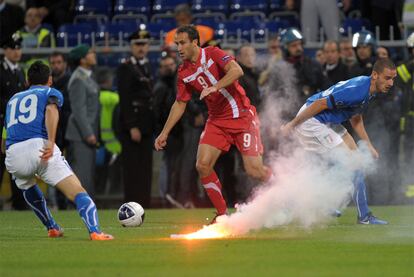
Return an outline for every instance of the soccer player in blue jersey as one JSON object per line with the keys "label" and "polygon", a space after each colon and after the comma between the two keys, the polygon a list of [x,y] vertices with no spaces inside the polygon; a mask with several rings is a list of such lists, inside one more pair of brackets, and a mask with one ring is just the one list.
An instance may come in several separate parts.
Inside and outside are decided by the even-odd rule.
{"label": "soccer player in blue jersey", "polygon": [[[286,135],[294,129],[305,149],[319,153],[325,153],[337,147],[345,147],[351,150],[356,150],[357,146],[353,138],[340,123],[350,120],[352,126],[355,132],[360,138],[366,142],[374,158],[379,158],[379,154],[371,143],[368,135],[364,127],[362,114],[367,107],[371,99],[375,97],[376,93],[387,93],[393,85],[396,74],[396,69],[394,63],[389,59],[379,59],[374,65],[371,76],[361,76],[337,83],[328,89],[318,93],[310,97],[293,120],[281,127],[282,134]],[[366,188],[362,171],[356,171],[354,179],[354,184],[355,188],[353,198],[358,210],[358,223],[363,224],[388,224],[388,222],[379,219],[372,215],[367,203],[366,192]]]}
{"label": "soccer player in blue jersey", "polygon": [[5,144],[6,152],[6,158],[5,162],[7,170],[15,177],[17,187],[22,190],[26,201],[47,229],[49,237],[63,237],[63,230],[54,220],[47,206],[45,198],[36,183],[35,177],[42,179],[45,183],[57,187],[69,199],[74,202],[79,213],[89,232],[90,240],[110,240],[114,238],[110,235],[102,232],[99,225],[96,206],[72,171],[55,142],[57,126],[59,118],[58,108],[62,107],[63,99],[61,92],[50,87],[52,80],[50,68],[46,65],[39,61],[32,64],[28,71],[28,81],[31,86],[28,90],[17,93],[9,100],[6,110],[5,125],[7,136]]}

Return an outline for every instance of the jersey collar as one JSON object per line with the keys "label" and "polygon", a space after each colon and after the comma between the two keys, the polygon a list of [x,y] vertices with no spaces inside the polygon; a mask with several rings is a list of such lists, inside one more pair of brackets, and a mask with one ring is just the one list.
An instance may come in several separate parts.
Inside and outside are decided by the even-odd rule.
{"label": "jersey collar", "polygon": [[29,89],[42,88],[49,88],[49,86],[43,85],[32,85],[32,87],[31,85]]}

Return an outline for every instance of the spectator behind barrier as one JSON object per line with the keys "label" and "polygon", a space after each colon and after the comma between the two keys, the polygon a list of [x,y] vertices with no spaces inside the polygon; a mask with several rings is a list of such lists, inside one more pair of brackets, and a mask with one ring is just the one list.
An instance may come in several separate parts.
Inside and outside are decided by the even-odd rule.
{"label": "spectator behind barrier", "polygon": [[[186,25],[191,24],[193,19],[190,7],[186,4],[177,5],[174,11],[176,22],[178,27]],[[214,38],[214,30],[208,26],[200,25],[196,25],[196,28],[200,35],[200,45],[202,46]],[[175,49],[174,38],[177,28],[175,28],[167,33],[165,40],[165,46],[171,47]]]}
{"label": "spectator behind barrier", "polygon": [[41,22],[42,24],[42,18],[38,8],[30,8],[26,11],[25,18],[25,26],[21,28],[18,32],[23,39],[22,43],[22,47],[25,48],[50,47],[55,47],[55,42],[53,37],[51,33],[48,29],[42,27]]}
{"label": "spectator behind barrier", "polygon": [[350,74],[348,68],[342,61],[340,57],[339,50],[339,44],[335,41],[326,41],[324,44],[323,49],[326,61],[325,65],[323,67],[324,72],[325,76],[329,79],[331,85],[335,84],[335,83],[349,79]]}

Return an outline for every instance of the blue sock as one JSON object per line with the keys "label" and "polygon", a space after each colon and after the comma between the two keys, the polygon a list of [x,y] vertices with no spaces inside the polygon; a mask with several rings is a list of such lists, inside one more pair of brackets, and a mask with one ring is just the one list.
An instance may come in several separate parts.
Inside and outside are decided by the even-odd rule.
{"label": "blue sock", "polygon": [[32,208],[36,215],[47,229],[58,228],[59,227],[54,220],[47,206],[46,200],[42,192],[36,184],[30,188],[26,190],[22,190],[24,198],[28,205]]}
{"label": "blue sock", "polygon": [[361,170],[360,172],[359,170],[355,172],[354,181],[354,190],[353,199],[357,208],[358,212],[358,216],[359,218],[363,218],[369,214],[371,213],[367,203],[366,190],[366,186],[364,180],[364,175]]}
{"label": "blue sock", "polygon": [[89,233],[96,232],[101,233],[99,225],[97,211],[96,206],[94,202],[86,192],[82,192],[84,193],[78,193],[75,197],[74,201],[77,209],[89,232]]}

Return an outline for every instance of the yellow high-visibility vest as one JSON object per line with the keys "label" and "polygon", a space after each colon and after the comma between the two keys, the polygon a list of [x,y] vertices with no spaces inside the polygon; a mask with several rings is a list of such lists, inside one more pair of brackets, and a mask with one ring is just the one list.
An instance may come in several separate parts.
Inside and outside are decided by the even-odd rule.
{"label": "yellow high-visibility vest", "polygon": [[117,154],[121,153],[122,148],[120,143],[116,137],[113,128],[112,124],[113,120],[113,115],[115,108],[119,103],[119,97],[118,93],[112,91],[106,90],[101,90],[100,95],[101,113],[100,122],[101,134],[101,138],[104,143],[105,147],[110,153]]}

